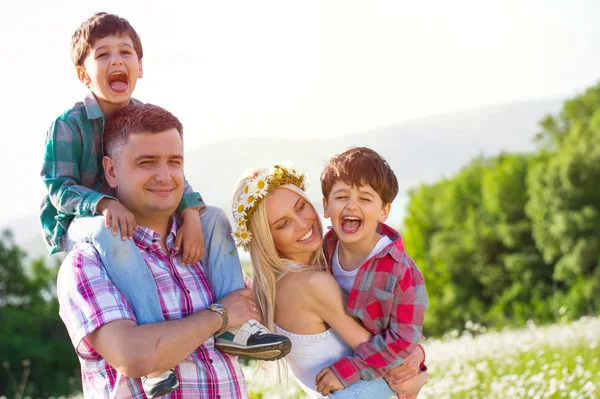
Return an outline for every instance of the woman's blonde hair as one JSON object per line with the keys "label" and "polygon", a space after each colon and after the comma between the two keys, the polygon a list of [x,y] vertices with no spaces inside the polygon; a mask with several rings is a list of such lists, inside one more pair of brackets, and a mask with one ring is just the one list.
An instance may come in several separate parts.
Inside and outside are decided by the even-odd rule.
{"label": "woman's blonde hair", "polygon": [[[261,201],[247,222],[247,226],[252,235],[248,248],[251,258],[253,274],[252,292],[261,310],[262,322],[269,330],[274,331],[274,325],[276,286],[278,279],[287,273],[293,273],[311,269],[316,270],[328,270],[327,262],[321,248],[317,249],[311,256],[308,265],[299,265],[295,262],[280,255],[275,246],[268,222],[266,206],[266,201]],[[232,204],[236,204],[237,200],[243,195],[243,188],[248,180],[254,178],[259,174],[264,173],[267,169],[254,169],[243,174],[234,191]],[[299,195],[309,205],[315,209],[305,191],[292,184],[286,184],[278,187],[289,190]],[[323,234],[322,222],[317,218],[319,230],[318,234]],[[278,369],[278,376],[281,376],[282,364],[280,363]],[[268,194],[263,198],[268,200]]]}

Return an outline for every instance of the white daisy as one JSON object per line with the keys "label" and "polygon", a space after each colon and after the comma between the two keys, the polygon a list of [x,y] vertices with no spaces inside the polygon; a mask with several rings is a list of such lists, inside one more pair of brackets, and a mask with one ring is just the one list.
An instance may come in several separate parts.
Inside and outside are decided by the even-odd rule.
{"label": "white daisy", "polygon": [[256,196],[252,194],[251,194],[244,197],[244,205],[245,209],[249,209],[253,207],[256,200]]}
{"label": "white daisy", "polygon": [[245,200],[240,200],[238,202],[233,210],[234,220],[238,221],[241,219],[245,218],[246,214],[245,209]]}
{"label": "white daisy", "polygon": [[248,231],[245,225],[240,225],[237,230],[232,233],[232,235],[235,241],[238,246],[247,246],[249,243],[251,239],[252,235],[250,231]]}
{"label": "white daisy", "polygon": [[267,181],[266,177],[259,177],[255,182],[255,194],[257,198],[261,198],[263,197],[268,193],[269,185]]}

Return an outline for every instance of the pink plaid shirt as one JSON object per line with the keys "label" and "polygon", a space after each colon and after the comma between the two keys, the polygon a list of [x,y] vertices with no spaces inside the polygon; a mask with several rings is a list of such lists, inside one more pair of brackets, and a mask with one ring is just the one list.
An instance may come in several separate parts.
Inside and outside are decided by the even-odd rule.
{"label": "pink plaid shirt", "polygon": [[[374,334],[372,341],[361,344],[356,350],[356,356],[343,358],[335,362],[331,367],[334,373],[346,387],[361,379],[370,380],[383,376],[389,369],[400,365],[421,340],[424,312],[428,305],[428,299],[422,274],[414,262],[404,251],[404,244],[399,233],[385,224],[379,224],[378,233],[388,237],[393,241],[378,254],[368,260],[359,268],[351,291],[348,298],[347,313],[360,319],[366,329]],[[323,245],[328,262],[331,262],[338,240],[332,228],[325,236]]]}
{"label": "pink plaid shirt", "polygon": [[[119,385],[115,387],[118,374],[90,345],[85,337],[102,326],[114,320],[135,320],[134,315],[126,300],[109,279],[94,247],[89,244],[77,244],[64,260],[58,275],[57,292],[60,305],[60,315],[65,324],[81,364],[84,398],[108,398],[116,388],[116,398],[145,398],[140,379],[121,377]],[[177,227],[174,221],[166,242],[171,256],[164,254],[159,244],[161,237],[152,230],[139,226],[134,235],[134,240],[153,275],[157,285],[161,307],[165,320],[179,319],[206,308],[215,301],[200,263],[183,267],[181,263],[181,256],[173,250]],[[164,398],[206,398],[211,399],[244,398],[248,396],[242,370],[237,359],[216,350],[212,336],[179,364],[175,369],[181,387]]]}

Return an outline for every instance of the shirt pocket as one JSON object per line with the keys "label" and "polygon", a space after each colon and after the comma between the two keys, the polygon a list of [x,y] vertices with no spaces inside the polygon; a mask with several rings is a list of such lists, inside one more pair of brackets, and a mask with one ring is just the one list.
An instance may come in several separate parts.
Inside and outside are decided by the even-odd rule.
{"label": "shirt pocket", "polygon": [[370,293],[366,312],[371,320],[374,328],[376,329],[383,329],[387,328],[392,310],[394,298],[394,293],[390,292],[374,287]]}

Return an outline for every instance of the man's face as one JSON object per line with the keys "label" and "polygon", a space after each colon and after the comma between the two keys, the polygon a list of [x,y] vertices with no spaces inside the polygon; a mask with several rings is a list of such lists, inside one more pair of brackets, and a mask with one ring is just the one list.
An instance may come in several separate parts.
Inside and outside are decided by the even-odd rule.
{"label": "man's face", "polygon": [[130,135],[127,142],[115,159],[105,157],[105,165],[107,181],[116,191],[118,200],[137,217],[150,218],[161,216],[170,216],[176,209],[183,195],[184,183],[183,150],[183,143],[178,131],[174,128],[163,132],[147,134],[142,133]]}
{"label": "man's face", "polygon": [[134,49],[133,41],[127,34],[118,36],[107,36],[96,41],[84,60],[83,66],[77,67],[77,73],[80,80],[93,91],[103,110],[108,105],[115,105],[122,106],[128,104],[138,79],[142,77],[142,63]]}

